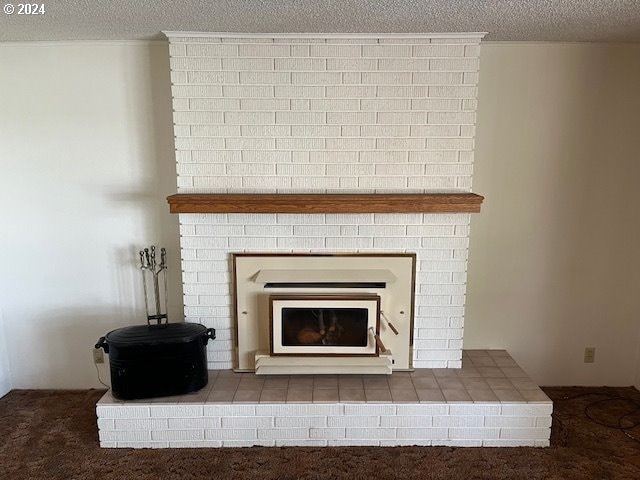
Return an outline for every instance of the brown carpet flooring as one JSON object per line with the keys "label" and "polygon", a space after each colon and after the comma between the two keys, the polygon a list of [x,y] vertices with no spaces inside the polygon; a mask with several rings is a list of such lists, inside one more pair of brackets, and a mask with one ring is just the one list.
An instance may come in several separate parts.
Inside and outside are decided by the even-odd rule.
{"label": "brown carpet flooring", "polygon": [[[205,478],[236,479],[333,479],[340,478],[373,480],[386,479],[640,479],[640,443],[629,438],[621,431],[600,426],[587,418],[583,412],[586,405],[602,398],[595,393],[619,394],[640,403],[640,393],[632,388],[563,388],[543,389],[554,400],[555,408],[551,447],[546,449],[530,448],[363,447],[281,448],[128,450],[124,449],[101,449],[98,444],[95,411],[95,404],[103,392],[98,390],[80,391],[13,391],[0,400],[0,479],[200,479]],[[591,415],[603,422],[616,423],[619,416],[630,409],[630,403],[615,401],[592,406]],[[640,413],[626,417],[632,421],[640,422]],[[640,438],[640,426],[630,432]]]}

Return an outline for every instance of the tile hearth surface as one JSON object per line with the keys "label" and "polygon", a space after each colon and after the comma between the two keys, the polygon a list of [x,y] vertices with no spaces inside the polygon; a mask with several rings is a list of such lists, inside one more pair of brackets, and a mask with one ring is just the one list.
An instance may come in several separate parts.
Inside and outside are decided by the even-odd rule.
{"label": "tile hearth surface", "polygon": [[411,372],[395,372],[391,375],[315,375],[259,376],[252,373],[236,373],[231,370],[209,371],[209,384],[199,391],[180,396],[128,401],[117,400],[108,391],[97,405],[101,445],[105,447],[203,447],[269,445],[374,445],[547,446],[549,442],[552,402],[504,350],[470,350],[463,353],[462,369],[417,369]]}

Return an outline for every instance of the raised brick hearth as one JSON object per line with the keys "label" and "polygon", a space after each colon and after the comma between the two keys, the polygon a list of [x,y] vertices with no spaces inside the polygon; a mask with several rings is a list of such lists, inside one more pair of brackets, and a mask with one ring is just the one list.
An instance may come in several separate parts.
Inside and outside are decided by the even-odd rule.
{"label": "raised brick hearth", "polygon": [[465,351],[462,369],[417,369],[413,372],[396,372],[389,376],[342,376],[338,375],[258,377],[254,374],[238,373],[228,370],[210,371],[210,383],[199,392],[183,396],[123,402],[114,399],[108,391],[97,405],[101,447],[134,447],[135,448],[265,446],[441,445],[462,446],[549,446],[552,402],[504,350],[483,351]]}

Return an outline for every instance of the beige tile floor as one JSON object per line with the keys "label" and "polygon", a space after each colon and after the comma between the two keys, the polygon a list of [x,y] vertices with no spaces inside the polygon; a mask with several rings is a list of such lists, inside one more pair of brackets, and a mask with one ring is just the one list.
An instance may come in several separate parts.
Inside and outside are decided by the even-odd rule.
{"label": "beige tile floor", "polygon": [[[235,403],[420,403],[444,402],[493,403],[551,403],[550,399],[523,371],[505,350],[465,350],[461,369],[417,369],[412,372],[395,372],[391,375],[315,375],[257,376],[252,373],[236,373],[231,370],[209,370],[209,384],[200,391],[181,396],[129,401],[125,403],[201,404],[205,403],[224,404]],[[101,403],[123,403],[112,397],[109,391]]]}

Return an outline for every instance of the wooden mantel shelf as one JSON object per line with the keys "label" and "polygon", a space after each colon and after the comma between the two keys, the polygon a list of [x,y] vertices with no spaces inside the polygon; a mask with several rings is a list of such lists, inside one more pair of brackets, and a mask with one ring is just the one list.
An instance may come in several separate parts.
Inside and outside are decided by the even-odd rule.
{"label": "wooden mantel shelf", "polygon": [[167,197],[171,213],[308,213],[312,214],[329,213],[478,213],[485,197],[471,193],[434,193],[432,194],[177,194]]}

